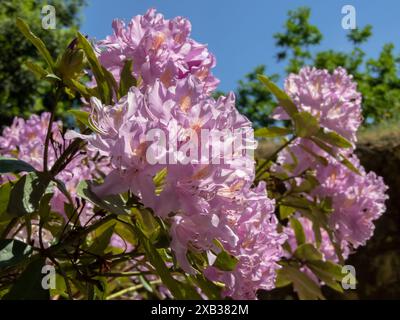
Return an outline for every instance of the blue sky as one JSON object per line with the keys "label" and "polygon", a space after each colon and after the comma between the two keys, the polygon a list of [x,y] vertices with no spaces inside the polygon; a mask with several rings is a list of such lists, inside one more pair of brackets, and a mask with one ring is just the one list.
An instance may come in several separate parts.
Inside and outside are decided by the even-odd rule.
{"label": "blue sky", "polygon": [[400,51],[399,41],[400,29],[400,0],[302,0],[196,0],[88,0],[88,5],[84,12],[82,31],[92,37],[101,39],[112,32],[111,23],[114,18],[119,18],[128,21],[132,16],[144,13],[149,7],[154,7],[168,18],[172,18],[178,15],[188,17],[192,24],[192,37],[199,42],[208,44],[210,50],[217,57],[217,65],[213,72],[221,81],[219,89],[226,91],[233,90],[237,87],[237,81],[257,65],[266,64],[268,73],[276,72],[281,73],[285,66],[285,62],[277,63],[275,57],[277,50],[274,45],[273,33],[283,30],[282,26],[286,18],[287,11],[302,6],[311,7],[312,11],[311,22],[319,27],[324,36],[320,49],[351,50],[351,46],[346,40],[346,30],[342,29],[341,24],[342,16],[341,9],[343,5],[350,4],[356,8],[357,25],[361,27],[367,24],[373,24],[373,37],[363,47],[370,57],[376,57],[385,42],[393,42],[396,46],[396,52]]}

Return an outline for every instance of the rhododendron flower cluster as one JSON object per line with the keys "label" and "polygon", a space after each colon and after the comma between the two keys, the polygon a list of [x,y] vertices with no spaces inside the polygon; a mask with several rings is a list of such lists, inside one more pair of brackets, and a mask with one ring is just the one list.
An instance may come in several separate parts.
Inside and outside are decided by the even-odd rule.
{"label": "rhododendron flower cluster", "polygon": [[[204,164],[200,161],[192,163],[183,163],[179,161],[180,153],[173,148],[160,149],[160,145],[145,140],[146,133],[153,129],[157,128],[170,135],[181,137],[177,146],[179,151],[191,135],[202,129],[209,129],[211,133],[227,129],[240,129],[248,144],[243,147],[254,148],[256,142],[252,138],[252,130],[250,122],[238,113],[234,106],[234,98],[232,94],[218,99],[194,97],[194,104],[187,104],[182,108],[182,94],[197,92],[195,88],[182,92],[165,88],[161,82],[157,81],[154,86],[149,88],[143,93],[134,88],[114,106],[103,106],[98,99],[92,99],[92,122],[97,132],[87,137],[79,136],[87,139],[91,148],[112,159],[113,170],[106,178],[104,184],[92,188],[98,195],[117,194],[129,190],[141,198],[144,204],[153,210],[155,214],[171,224],[171,246],[181,267],[188,273],[195,272],[187,259],[188,249],[197,252],[214,251],[219,252],[213,240],[218,239],[230,253],[238,257],[239,262],[234,272],[224,275],[224,279],[231,278],[227,283],[226,295],[240,297],[255,297],[256,288],[272,288],[278,261],[283,252],[281,246],[286,239],[285,235],[276,233],[277,222],[273,215],[274,206],[272,200],[268,199],[264,185],[260,185],[256,190],[251,190],[250,185],[254,177],[254,162],[250,153],[246,154],[244,149],[237,150],[217,163]],[[174,153],[171,163],[163,164],[150,164],[146,155],[157,155],[163,156]],[[157,195],[153,177],[162,170],[167,170],[161,192]],[[180,86],[181,88],[196,84],[196,79],[189,78],[178,80],[178,85],[187,80],[192,82]],[[211,149],[211,140],[204,140],[206,146],[199,144],[198,149]],[[208,156],[224,154],[217,148],[218,153],[206,152]]]}
{"label": "rhododendron flower cluster", "polygon": [[[320,148],[312,141],[308,139],[298,139],[279,154],[275,170],[280,171],[289,164],[291,168],[291,175],[296,176],[307,170],[314,171],[319,184],[311,193],[311,196],[315,196],[321,199],[328,197],[332,199],[332,212],[329,217],[329,225],[334,231],[335,238],[342,248],[344,258],[354,248],[364,244],[373,235],[374,222],[385,210],[385,204],[387,187],[384,183],[382,178],[372,172],[366,173],[365,169],[361,166],[357,157],[353,154],[354,148],[344,149],[332,148],[334,154],[340,152],[348,156],[355,170],[352,170],[341,163],[330,154]],[[322,127],[337,132],[354,144],[356,140],[356,134],[361,121],[361,96],[356,90],[356,85],[343,68],[338,68],[330,75],[328,71],[305,67],[297,75],[293,74],[288,77],[285,83],[285,90],[300,109],[308,112],[317,117]],[[329,260],[338,261],[327,234],[323,230],[323,240],[321,250]],[[305,218],[301,218],[302,223],[308,238],[311,242],[310,222]],[[280,119],[287,118],[282,108],[278,108],[275,115]],[[317,159],[315,155],[323,157],[327,163]]]}
{"label": "rhododendron flower cluster", "polygon": [[200,44],[190,38],[191,24],[186,18],[178,17],[171,20],[166,19],[154,9],[150,9],[145,15],[134,16],[127,26],[120,20],[114,20],[113,24],[114,34],[97,43],[100,62],[114,75],[115,79],[119,81],[121,71],[126,60],[129,59],[133,61],[134,76],[142,78],[144,85],[151,85],[159,79],[165,87],[176,86],[176,81],[192,75],[202,83],[200,90],[205,93],[209,93],[215,89],[219,81],[211,74],[211,70],[216,64],[215,58],[208,50],[206,45]]}

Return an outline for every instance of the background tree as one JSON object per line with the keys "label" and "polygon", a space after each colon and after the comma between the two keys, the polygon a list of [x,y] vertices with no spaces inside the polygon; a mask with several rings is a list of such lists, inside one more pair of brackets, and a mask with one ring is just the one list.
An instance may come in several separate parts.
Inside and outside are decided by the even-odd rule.
{"label": "background tree", "polygon": [[[368,41],[372,35],[372,25],[367,25],[362,28],[350,30],[346,37],[353,47],[350,52],[337,51],[332,49],[318,51],[318,46],[322,42],[323,36],[317,27],[310,22],[311,12],[309,8],[302,7],[288,12],[288,17],[284,25],[284,30],[274,34],[275,43],[278,50],[276,57],[279,62],[287,61],[286,74],[297,72],[301,67],[308,65],[326,69],[331,71],[340,66],[345,68],[349,73],[353,75],[363,96],[363,107],[364,125],[376,124],[390,120],[398,121],[400,112],[400,87],[399,68],[400,56],[395,53],[394,44],[388,43],[384,45],[377,59],[367,58],[361,46]],[[244,80],[239,81],[237,91],[238,108],[254,122],[256,127],[265,126],[270,120],[266,119],[265,113],[274,103],[266,90],[257,84],[256,74],[265,69],[265,66],[259,66],[246,76]],[[278,75],[274,75],[274,81],[278,80]],[[260,109],[264,112],[261,116]]]}
{"label": "background tree", "polygon": [[[35,81],[35,77],[26,67],[23,62],[29,60],[41,63],[36,51],[30,43],[26,41],[16,27],[15,22],[16,17],[20,17],[27,21],[31,27],[33,32],[42,38],[53,56],[57,55],[68,45],[67,41],[73,37],[78,29],[80,20],[79,13],[85,4],[85,0],[54,0],[50,1],[36,0],[2,0],[0,8],[0,127],[9,124],[14,116],[27,116],[31,113],[49,109],[51,97],[50,86],[42,81]],[[53,5],[56,10],[56,30],[43,30],[41,21],[42,17],[41,10],[45,4]]]}

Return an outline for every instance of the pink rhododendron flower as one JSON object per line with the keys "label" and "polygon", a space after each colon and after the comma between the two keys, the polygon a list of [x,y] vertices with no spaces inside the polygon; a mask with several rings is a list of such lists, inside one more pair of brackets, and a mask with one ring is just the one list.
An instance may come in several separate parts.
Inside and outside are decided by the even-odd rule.
{"label": "pink rhododendron flower", "polygon": [[[352,80],[352,76],[347,74],[346,70],[340,67],[336,69],[330,75],[329,71],[309,67],[305,67],[300,70],[298,74],[290,74],[285,81],[285,91],[292,99],[299,111],[306,111],[310,113],[319,120],[320,125],[327,129],[335,131],[353,143],[356,143],[356,133],[362,121],[361,108],[361,95],[356,88],[357,84]],[[275,111],[274,118],[279,119],[290,119],[282,107],[278,107]]]}
{"label": "pink rhododendron flower", "polygon": [[110,71],[118,81],[124,64],[127,59],[133,60],[133,66],[134,76],[142,78],[144,86],[153,84],[159,80],[167,87],[174,86],[177,80],[192,75],[201,82],[201,92],[208,93],[215,89],[219,81],[211,74],[211,70],[215,65],[215,58],[208,50],[206,45],[200,44],[190,38],[191,26],[190,22],[184,18],[178,17],[170,20],[166,19],[154,9],[149,9],[146,14],[133,17],[127,26],[120,20],[113,20],[114,34],[97,43],[100,62]]}
{"label": "pink rhododendron flower", "polygon": [[378,219],[386,210],[385,201],[388,197],[386,193],[388,188],[385,184],[382,178],[378,176],[373,172],[366,173],[365,169],[360,164],[355,155],[350,160],[359,171],[360,175],[350,170],[346,167],[332,159],[328,166],[318,165],[316,168],[316,175],[320,184],[312,193],[321,197],[327,196],[331,197],[332,201],[333,211],[329,219],[329,223],[334,231],[338,241],[345,241],[355,248],[365,244],[368,239],[373,235],[374,227],[374,220]]}

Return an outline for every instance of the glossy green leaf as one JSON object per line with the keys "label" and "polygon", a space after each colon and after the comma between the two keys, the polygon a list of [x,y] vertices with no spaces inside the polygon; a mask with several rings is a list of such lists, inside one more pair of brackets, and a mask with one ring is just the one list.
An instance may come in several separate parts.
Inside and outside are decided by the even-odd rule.
{"label": "glossy green leaf", "polygon": [[275,285],[277,288],[281,288],[290,285],[292,282],[291,278],[288,275],[285,269],[286,268],[282,268],[277,270],[277,276],[275,281]]}
{"label": "glossy green leaf", "polygon": [[279,207],[280,220],[281,219],[283,220],[289,218],[296,210],[297,209],[289,206],[281,205]]}
{"label": "glossy green leaf", "polygon": [[341,285],[337,282],[341,282],[343,275],[341,272],[341,266],[330,261],[324,261],[320,260],[318,261],[308,261],[306,264],[315,275],[322,281],[327,285],[336,291],[343,292]]}
{"label": "glossy green leaf", "polygon": [[2,220],[1,217],[6,211],[7,209],[11,191],[12,190],[12,186],[10,182],[0,185],[0,221]]}
{"label": "glossy green leaf", "polygon": [[94,240],[93,244],[89,247],[88,251],[94,254],[99,255],[103,255],[108,247],[115,228],[115,222],[111,221],[111,225],[104,229],[100,227],[94,231]]}
{"label": "glossy green leaf", "polygon": [[342,165],[346,166],[349,170],[359,175],[361,175],[361,173],[353,164],[347,157],[342,154],[340,156]]}

